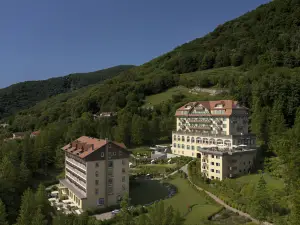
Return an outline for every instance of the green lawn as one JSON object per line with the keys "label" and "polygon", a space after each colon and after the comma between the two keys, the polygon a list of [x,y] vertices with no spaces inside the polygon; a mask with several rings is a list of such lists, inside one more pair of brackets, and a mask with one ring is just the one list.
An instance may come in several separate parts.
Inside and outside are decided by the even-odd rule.
{"label": "green lawn", "polygon": [[161,103],[168,100],[172,99],[172,95],[177,94],[182,94],[185,96],[189,96],[193,94],[189,93],[189,89],[185,87],[181,86],[177,86],[179,87],[175,87],[171,88],[164,92],[157,94],[149,96],[146,97],[145,102],[146,100],[145,106],[153,106]]}
{"label": "green lawn", "polygon": [[199,192],[194,189],[189,185],[188,181],[180,177],[176,177],[175,179],[168,181],[177,187],[178,193],[173,197],[164,201],[166,206],[171,205],[176,209],[178,209],[184,215],[187,211],[187,205],[193,206],[191,212],[187,215],[186,219],[185,224],[190,225],[200,225],[204,224],[203,221],[207,221],[207,217],[213,213],[220,210],[221,206],[216,203],[209,198],[205,193]]}
{"label": "green lawn", "polygon": [[[283,180],[277,179],[273,177],[272,178],[269,174],[265,173],[266,174],[263,174],[265,180],[267,184],[268,188],[273,189],[282,189],[284,188],[284,184]],[[248,175],[237,178],[236,179],[237,182],[246,183],[244,184],[251,183],[257,183],[260,177],[260,175],[258,174],[250,174],[252,175]]]}

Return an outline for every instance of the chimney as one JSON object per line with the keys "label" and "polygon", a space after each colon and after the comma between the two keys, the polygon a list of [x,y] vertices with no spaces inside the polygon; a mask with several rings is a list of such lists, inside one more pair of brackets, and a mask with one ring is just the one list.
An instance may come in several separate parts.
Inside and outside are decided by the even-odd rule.
{"label": "chimney", "polygon": [[94,144],[91,145],[92,149],[93,151],[94,149]]}

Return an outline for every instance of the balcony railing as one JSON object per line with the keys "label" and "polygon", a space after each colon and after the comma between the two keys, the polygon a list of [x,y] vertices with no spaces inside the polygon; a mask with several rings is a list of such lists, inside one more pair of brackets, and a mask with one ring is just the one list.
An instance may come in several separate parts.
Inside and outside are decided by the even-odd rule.
{"label": "balcony railing", "polygon": [[83,170],[86,171],[86,166],[80,163],[79,163],[72,159],[66,157],[66,161],[77,167],[78,167]]}
{"label": "balcony railing", "polygon": [[212,127],[208,126],[202,126],[204,127],[199,126],[197,127],[189,126],[189,129],[192,130],[212,130]]}
{"label": "balcony railing", "polygon": [[66,177],[71,180],[75,183],[80,186],[84,189],[86,189],[86,184],[85,184],[77,178],[72,175],[69,173],[68,174],[67,172]]}
{"label": "balcony railing", "polygon": [[70,173],[73,173],[80,177],[82,179],[86,181],[86,176],[83,174],[79,172],[68,166],[66,166],[66,170]]}

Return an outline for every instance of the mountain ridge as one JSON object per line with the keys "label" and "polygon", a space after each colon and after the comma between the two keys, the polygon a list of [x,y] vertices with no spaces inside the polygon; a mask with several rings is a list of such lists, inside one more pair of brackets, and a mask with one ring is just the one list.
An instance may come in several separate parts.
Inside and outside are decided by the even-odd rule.
{"label": "mountain ridge", "polygon": [[0,89],[0,118],[9,115],[18,111],[32,106],[38,102],[47,98],[54,96],[58,94],[64,93],[78,89],[89,85],[98,83],[113,77],[126,70],[135,67],[132,65],[120,65],[118,66],[112,67],[104,69],[91,72],[83,73],[75,73],[64,76],[58,77],[54,77],[44,80],[40,80],[26,81],[14,84],[4,88]]}

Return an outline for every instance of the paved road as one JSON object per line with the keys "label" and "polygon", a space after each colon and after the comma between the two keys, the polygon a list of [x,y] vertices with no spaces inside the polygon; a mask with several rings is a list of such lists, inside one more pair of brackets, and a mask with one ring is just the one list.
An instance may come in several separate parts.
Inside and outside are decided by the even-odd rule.
{"label": "paved road", "polygon": [[269,225],[273,225],[272,223],[266,222],[261,222],[256,219],[252,217],[248,214],[243,212],[228,205],[223,201],[216,196],[210,192],[203,189],[199,187],[193,183],[188,175],[188,164],[187,164],[180,169],[181,170],[187,174],[189,182],[193,185],[199,190],[203,191],[213,199],[219,204],[223,206],[227,209],[233,212],[238,213],[238,214],[247,218],[253,221],[254,223],[259,224]]}

